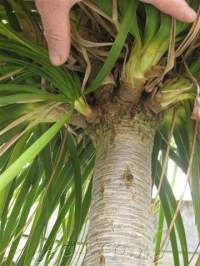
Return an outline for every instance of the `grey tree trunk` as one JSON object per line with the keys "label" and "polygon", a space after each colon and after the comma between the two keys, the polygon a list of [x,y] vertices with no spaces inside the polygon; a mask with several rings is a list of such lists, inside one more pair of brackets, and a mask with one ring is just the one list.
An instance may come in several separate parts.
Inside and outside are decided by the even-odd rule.
{"label": "grey tree trunk", "polygon": [[152,262],[153,240],[152,215],[150,206],[151,202],[151,157],[155,130],[151,120],[142,113],[139,113],[134,118],[126,117],[121,118],[111,127],[103,127],[97,141],[97,147],[96,170],[93,182],[92,203],[90,213],[90,221],[89,232],[86,255],[83,266],[151,266]]}

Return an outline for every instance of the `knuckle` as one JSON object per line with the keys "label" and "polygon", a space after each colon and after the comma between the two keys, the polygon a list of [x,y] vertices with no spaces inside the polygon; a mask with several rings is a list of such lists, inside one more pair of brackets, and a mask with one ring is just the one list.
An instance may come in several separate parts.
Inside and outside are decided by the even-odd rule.
{"label": "knuckle", "polygon": [[68,1],[66,0],[55,0],[57,1],[51,0],[36,0],[35,3],[36,1],[36,6],[38,9],[42,9],[42,10],[47,8],[51,6],[59,6],[61,3],[62,5]]}
{"label": "knuckle", "polygon": [[53,0],[36,0],[35,3],[36,1],[36,6],[38,10],[43,10],[45,9],[50,5],[56,6],[55,5],[59,7],[59,6],[63,6],[64,5],[68,7],[72,7],[75,4],[82,1],[83,0],[55,0],[57,1]]}
{"label": "knuckle", "polygon": [[51,40],[59,42],[62,42],[66,40],[65,36],[61,34],[55,32],[45,31],[44,34],[47,40]]}

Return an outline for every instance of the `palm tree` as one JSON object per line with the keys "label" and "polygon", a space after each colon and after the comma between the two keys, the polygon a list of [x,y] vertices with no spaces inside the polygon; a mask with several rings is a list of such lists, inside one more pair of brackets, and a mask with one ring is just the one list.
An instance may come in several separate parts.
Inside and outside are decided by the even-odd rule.
{"label": "palm tree", "polygon": [[[200,89],[198,84],[200,71],[199,46],[200,18],[196,20],[193,25],[184,24],[162,14],[151,6],[137,1],[123,0],[86,0],[74,7],[71,17],[72,31],[72,53],[68,62],[62,67],[55,67],[50,64],[42,32],[42,27],[33,0],[2,0],[0,7],[0,133],[0,265],[11,265],[15,260],[18,265],[47,265],[75,265],[86,245],[85,265],[135,265],[148,266],[153,264],[158,265],[160,257],[166,244],[170,238],[175,265],[190,265],[185,230],[180,212],[182,201],[176,202],[172,188],[166,177],[167,164],[170,159],[186,173],[186,177],[191,189],[197,228],[200,233],[200,148],[199,122],[200,116]],[[156,237],[152,225],[153,212],[159,214],[158,230]],[[159,195],[152,200],[152,188],[155,184]],[[199,4],[197,0],[190,0],[190,5],[197,10]],[[164,235],[163,226],[166,221],[169,230]],[[85,237],[88,226],[88,212],[89,208],[89,234]],[[182,258],[179,257],[178,242],[182,251]],[[153,237],[156,249],[153,256]],[[199,257],[196,266],[200,261]]]}

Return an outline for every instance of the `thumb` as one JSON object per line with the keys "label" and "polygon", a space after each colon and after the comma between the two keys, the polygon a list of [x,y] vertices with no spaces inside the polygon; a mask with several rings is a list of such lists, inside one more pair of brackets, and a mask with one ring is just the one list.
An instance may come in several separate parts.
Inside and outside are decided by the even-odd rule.
{"label": "thumb", "polygon": [[173,16],[179,20],[186,22],[192,22],[196,19],[197,15],[195,11],[190,7],[189,6],[185,0],[147,0],[143,0],[143,2],[149,3],[153,5],[165,13],[170,15]]}
{"label": "thumb", "polygon": [[71,7],[80,0],[36,0],[36,5],[41,17],[44,29],[44,33],[48,44],[49,53],[51,62],[55,65],[60,65],[64,63],[68,59],[70,51],[70,27],[69,14]]}

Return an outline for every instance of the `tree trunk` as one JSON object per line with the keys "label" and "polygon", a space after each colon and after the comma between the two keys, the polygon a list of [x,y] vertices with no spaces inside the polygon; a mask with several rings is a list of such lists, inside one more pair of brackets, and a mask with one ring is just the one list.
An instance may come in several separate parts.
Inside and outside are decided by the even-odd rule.
{"label": "tree trunk", "polygon": [[84,266],[130,266],[148,266],[152,265],[153,241],[152,215],[150,206],[151,202],[151,158],[155,129],[151,119],[142,113],[138,113],[134,118],[126,117],[121,118],[111,127],[104,127],[100,132],[97,142],[97,152],[95,176],[93,182],[92,201],[90,213],[90,222],[86,256],[85,255]]}

